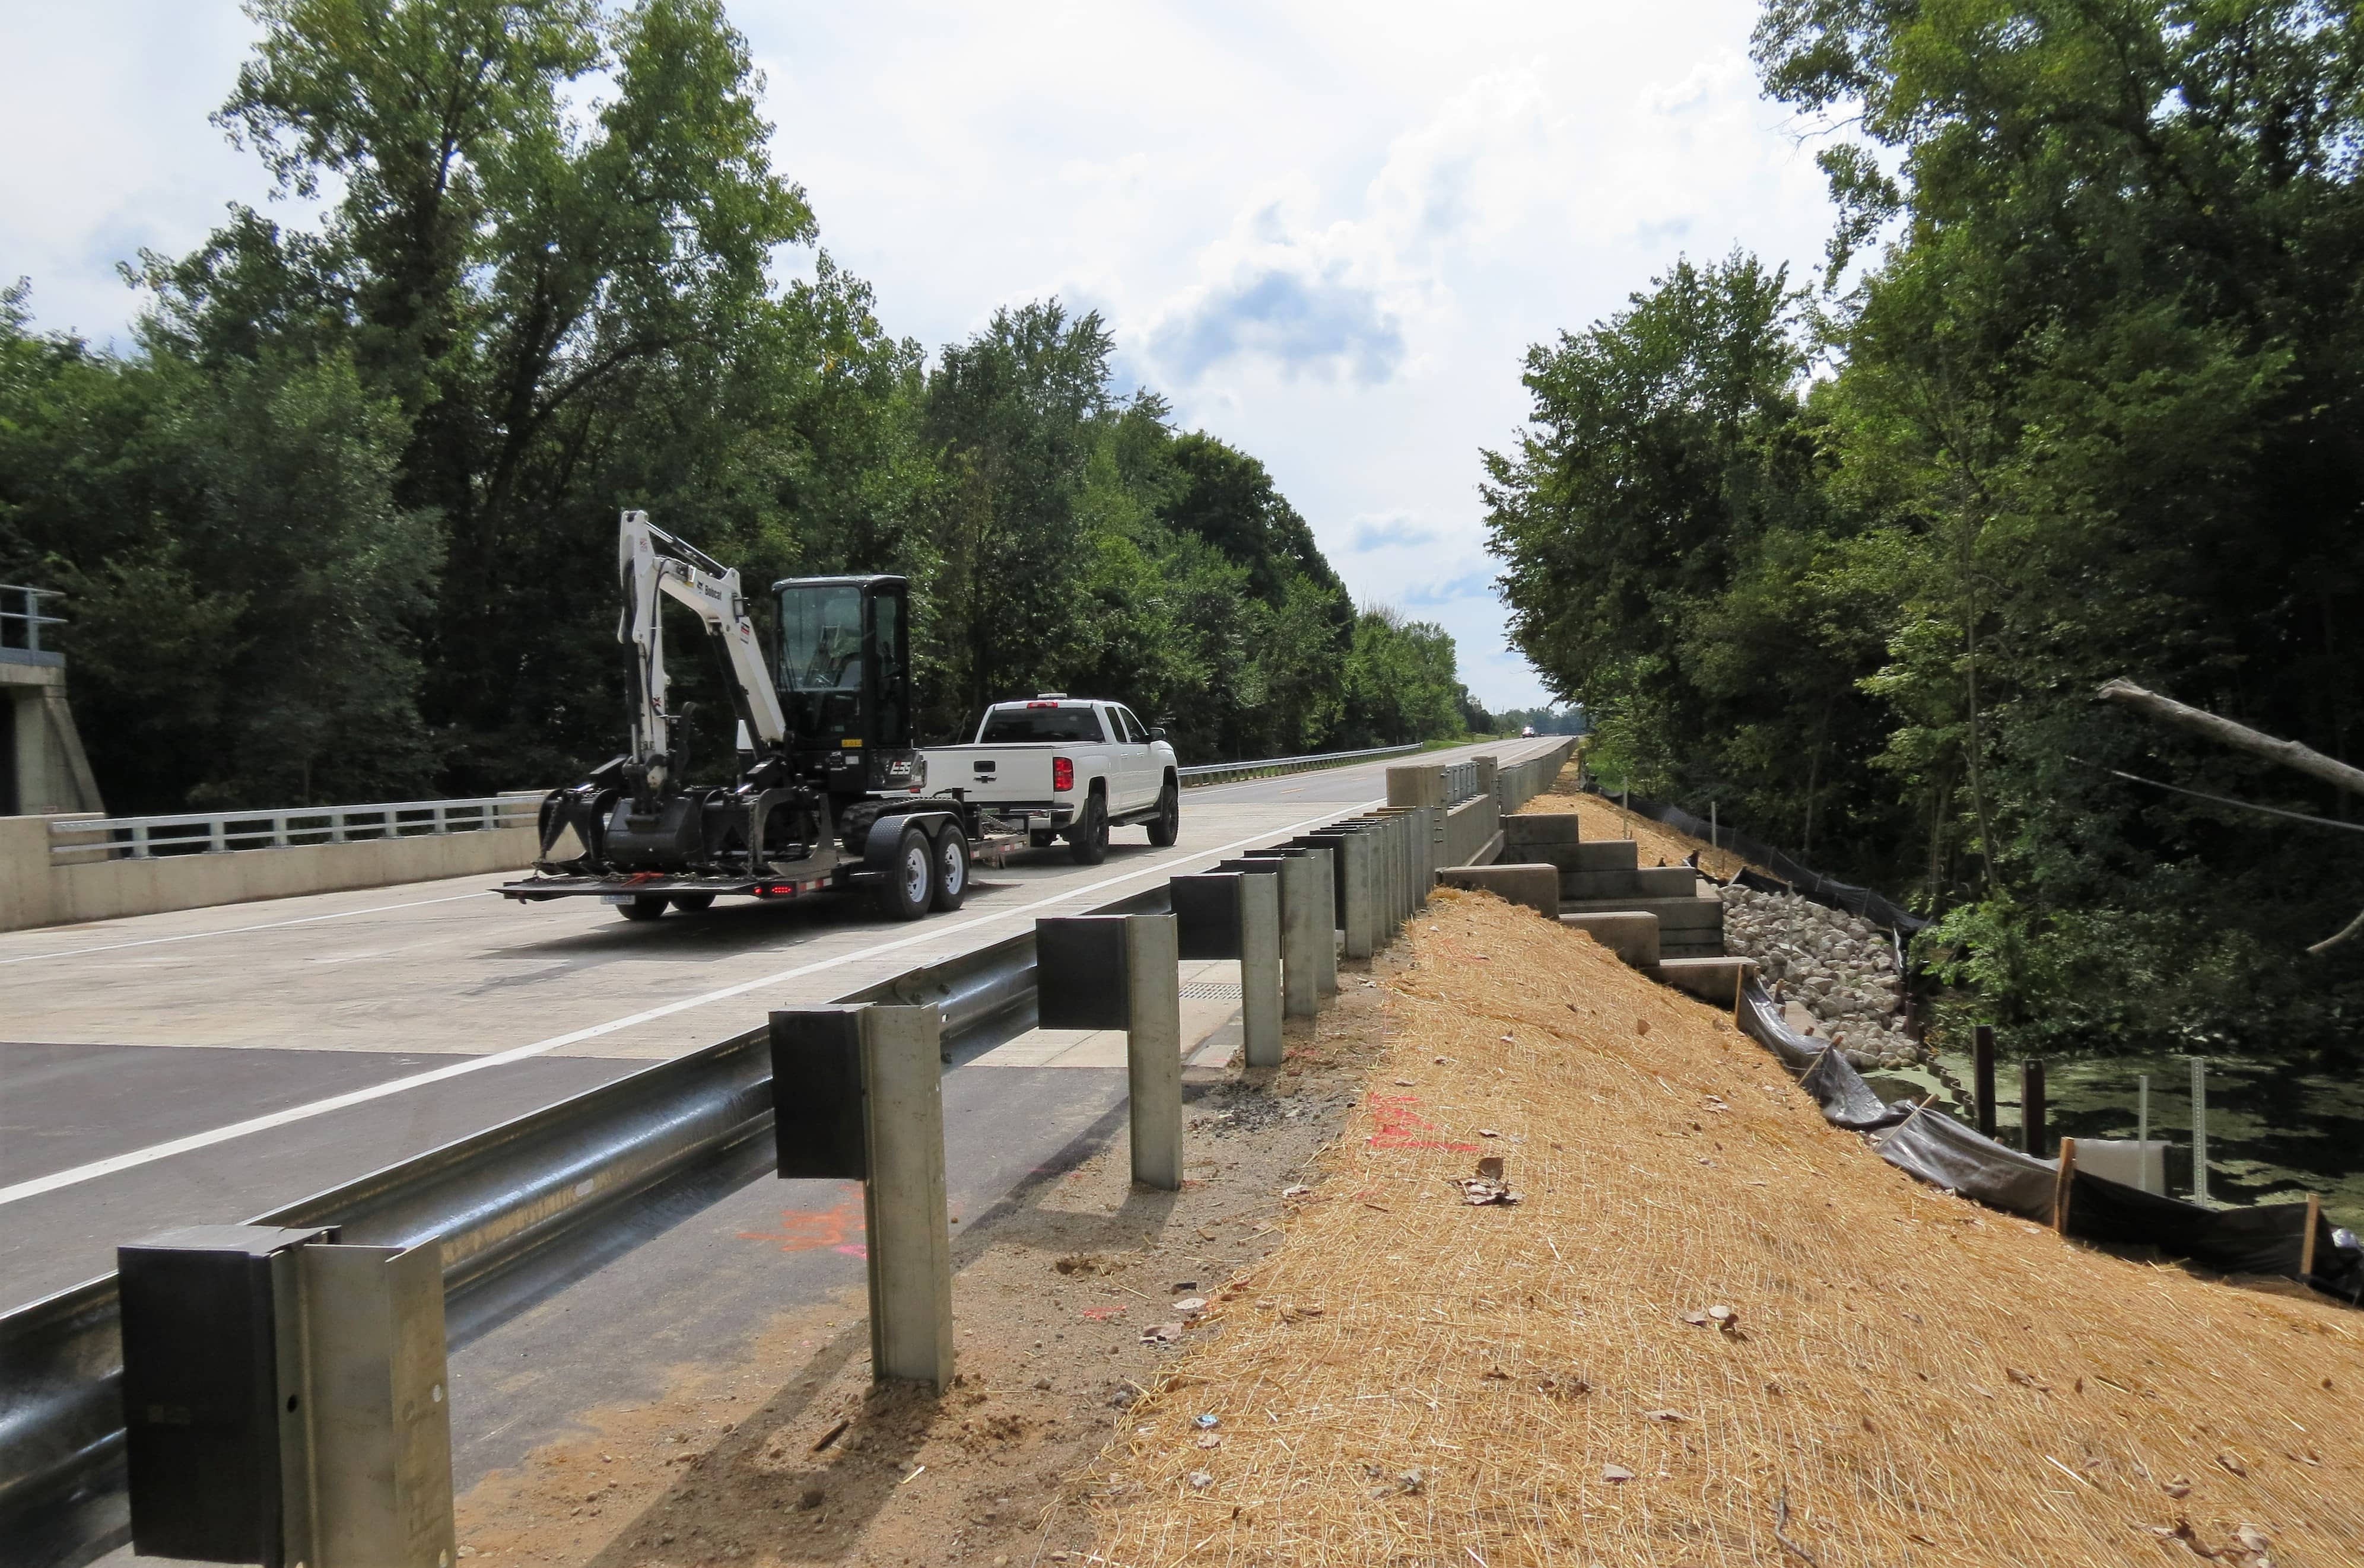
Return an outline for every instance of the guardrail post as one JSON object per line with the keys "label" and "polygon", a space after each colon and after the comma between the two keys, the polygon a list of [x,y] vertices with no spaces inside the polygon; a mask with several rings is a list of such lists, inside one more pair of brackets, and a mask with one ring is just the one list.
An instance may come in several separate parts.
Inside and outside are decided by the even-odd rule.
{"label": "guardrail post", "polygon": [[953,1369],[950,1256],[941,1091],[940,1013],[933,1006],[858,1005],[775,1012],[770,1019],[778,1175],[785,1177],[863,1181],[874,1381],[913,1380],[947,1387]]}
{"label": "guardrail post", "polygon": [[1279,1066],[1283,1058],[1284,987],[1280,895],[1280,873],[1240,876],[1242,1016],[1245,1064],[1256,1068]]}
{"label": "guardrail post", "polygon": [[1306,917],[1312,944],[1311,967],[1318,999],[1337,995],[1337,862],[1341,852],[1336,840],[1298,844],[1305,850],[1310,886]]}
{"label": "guardrail post", "polygon": [[1042,1028],[1123,1029],[1127,1034],[1132,1176],[1137,1184],[1161,1190],[1180,1190],[1183,1171],[1178,918],[1171,914],[1042,918],[1036,922],[1038,1018]]}
{"label": "guardrail post", "polygon": [[331,1245],[329,1229],[196,1225],[118,1249],[127,1473],[135,1552],[271,1565],[307,1562],[321,1568],[450,1568],[455,1554],[440,1244],[405,1248]]}
{"label": "guardrail post", "polygon": [[1380,923],[1378,877],[1377,835],[1375,831],[1349,828],[1337,837],[1338,855],[1334,868],[1338,875],[1344,954],[1350,959],[1370,959],[1375,950],[1375,939]]}
{"label": "guardrail post", "polygon": [[[1221,862],[1215,874],[1234,876],[1237,905],[1235,954],[1240,963],[1243,1050],[1246,1065],[1254,1068],[1279,1066],[1284,1055],[1283,1025],[1285,1004],[1282,901],[1282,880],[1288,860],[1274,854]],[[1183,951],[1192,958],[1214,955],[1188,951],[1188,931],[1182,932]],[[1188,925],[1180,902],[1176,914]]]}
{"label": "guardrail post", "polygon": [[1334,992],[1334,954],[1321,873],[1328,857],[1316,851],[1303,851],[1280,860],[1278,873],[1285,1016],[1305,1019],[1316,1017],[1320,1008],[1321,960],[1324,950],[1332,950],[1332,988]]}
{"label": "guardrail post", "polygon": [[312,1244],[297,1250],[303,1285],[313,1462],[314,1562],[321,1568],[448,1568],[455,1550],[444,1307],[440,1243],[431,1241],[411,1248]]}
{"label": "guardrail post", "polygon": [[1421,862],[1411,877],[1411,896],[1422,908],[1428,908],[1428,895],[1437,883],[1437,867],[1444,858],[1437,850],[1437,841],[1444,831],[1444,806],[1421,806]]}
{"label": "guardrail post", "polygon": [[1408,846],[1405,817],[1390,813],[1385,818],[1388,854],[1389,895],[1386,929],[1377,946],[1383,948],[1392,941],[1405,917],[1409,895],[1410,873],[1405,862]]}

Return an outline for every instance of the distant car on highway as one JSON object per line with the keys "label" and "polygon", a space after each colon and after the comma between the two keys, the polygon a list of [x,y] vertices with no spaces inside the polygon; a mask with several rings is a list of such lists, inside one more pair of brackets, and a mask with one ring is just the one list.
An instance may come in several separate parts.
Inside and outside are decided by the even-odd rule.
{"label": "distant car on highway", "polygon": [[1535,728],[1532,724],[1522,727],[1521,739],[1535,738],[1537,734]]}
{"label": "distant car on highway", "polygon": [[1145,824],[1153,846],[1170,846],[1178,837],[1179,802],[1176,756],[1161,728],[1146,727],[1123,705],[1046,692],[1031,700],[997,703],[983,712],[969,742],[929,749],[923,754],[929,788],[939,795],[952,793],[1003,819],[1025,818],[1031,846],[1042,849],[1065,837],[1077,863],[1097,864],[1105,858],[1111,826]]}

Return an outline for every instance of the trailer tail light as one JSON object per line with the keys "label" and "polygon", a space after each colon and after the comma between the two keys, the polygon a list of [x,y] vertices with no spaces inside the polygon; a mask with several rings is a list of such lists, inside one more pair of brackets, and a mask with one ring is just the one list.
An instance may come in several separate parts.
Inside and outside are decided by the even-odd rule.
{"label": "trailer tail light", "polygon": [[1075,779],[1073,760],[1063,757],[1054,757],[1053,762],[1053,786],[1055,793],[1073,792]]}

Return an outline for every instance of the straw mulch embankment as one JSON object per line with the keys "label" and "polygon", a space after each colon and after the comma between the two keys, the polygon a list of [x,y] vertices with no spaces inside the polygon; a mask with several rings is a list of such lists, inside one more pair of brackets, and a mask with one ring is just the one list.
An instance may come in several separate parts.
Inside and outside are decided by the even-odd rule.
{"label": "straw mulch embankment", "polygon": [[[1221,1291],[1165,1386],[1127,1413],[1099,1475],[1098,1562],[1135,1568],[1203,1564],[2022,1565],[2048,1568],[2209,1560],[2251,1567],[2364,1563],[2364,1318],[2326,1303],[2248,1289],[2082,1250],[2027,1223],[1916,1185],[1819,1114],[1729,1018],[1629,971],[1587,940],[1484,895],[1442,894],[1409,931],[1412,966],[1388,982],[1395,1036],[1276,1255]],[[1453,1184],[1485,1153],[1504,1156],[1517,1207],[1470,1207]]]}

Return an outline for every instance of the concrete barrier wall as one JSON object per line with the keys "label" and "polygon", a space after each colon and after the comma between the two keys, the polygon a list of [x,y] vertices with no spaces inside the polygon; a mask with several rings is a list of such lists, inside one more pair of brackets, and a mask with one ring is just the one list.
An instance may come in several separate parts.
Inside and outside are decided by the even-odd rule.
{"label": "concrete barrier wall", "polygon": [[1476,796],[1444,813],[1439,864],[1449,866],[1467,866],[1488,857],[1500,835],[1500,808],[1497,799],[1491,794]]}
{"label": "concrete barrier wall", "polygon": [[[1436,864],[1443,866],[1466,866],[1491,862],[1499,849],[1501,818],[1549,787],[1576,744],[1569,737],[1534,759],[1507,767],[1498,767],[1490,755],[1476,758],[1480,794],[1441,813],[1436,840]],[[1444,766],[1411,762],[1388,769],[1388,803],[1391,808],[1441,807],[1447,795]]]}
{"label": "concrete barrier wall", "polygon": [[1540,755],[1500,770],[1497,789],[1501,812],[1507,816],[1551,786],[1575,748],[1575,738],[1568,736]]}
{"label": "concrete barrier wall", "polygon": [[[0,930],[79,923],[196,907],[527,869],[537,850],[536,830],[528,825],[332,844],[106,861],[73,865],[52,864],[50,823],[85,814],[0,817]],[[530,809],[541,797],[539,792],[503,796]]]}

